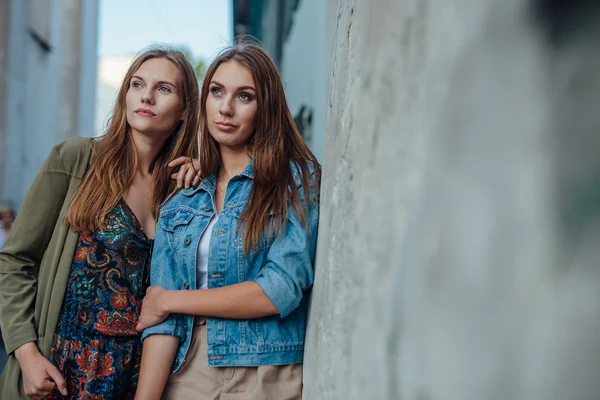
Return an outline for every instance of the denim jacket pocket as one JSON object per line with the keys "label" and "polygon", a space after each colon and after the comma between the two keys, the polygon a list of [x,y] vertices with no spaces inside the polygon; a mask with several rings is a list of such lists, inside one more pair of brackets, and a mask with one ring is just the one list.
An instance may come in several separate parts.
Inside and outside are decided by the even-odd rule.
{"label": "denim jacket pocket", "polygon": [[181,249],[183,241],[182,239],[185,235],[185,231],[195,215],[195,211],[188,207],[183,206],[175,209],[163,212],[159,220],[160,224],[160,228],[166,231],[172,251],[176,253]]}
{"label": "denim jacket pocket", "polygon": [[[234,239],[239,248],[243,248],[244,234],[246,226],[246,221],[241,218],[243,211],[244,205],[243,204],[239,205],[234,205],[231,209],[231,214],[235,222]],[[254,246],[251,250],[252,254],[253,253],[257,252],[271,245],[275,236],[272,231],[263,234],[257,246]],[[273,218],[274,212],[270,210],[269,217],[268,229],[272,229]]]}

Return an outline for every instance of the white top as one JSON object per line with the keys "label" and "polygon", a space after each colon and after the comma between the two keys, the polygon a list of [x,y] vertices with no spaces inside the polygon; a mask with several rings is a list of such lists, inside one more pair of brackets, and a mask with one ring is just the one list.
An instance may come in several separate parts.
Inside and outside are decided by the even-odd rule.
{"label": "white top", "polygon": [[210,240],[214,226],[218,220],[218,214],[215,213],[201,237],[197,250],[197,259],[196,266],[197,272],[196,287],[199,289],[208,289],[208,258],[209,254]]}

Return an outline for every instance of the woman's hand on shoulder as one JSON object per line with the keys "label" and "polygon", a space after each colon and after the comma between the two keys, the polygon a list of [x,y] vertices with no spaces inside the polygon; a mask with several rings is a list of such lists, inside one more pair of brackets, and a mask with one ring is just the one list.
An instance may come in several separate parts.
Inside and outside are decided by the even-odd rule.
{"label": "woman's hand on shoulder", "polygon": [[166,289],[159,285],[149,286],[146,292],[146,295],[143,300],[141,312],[136,329],[140,332],[147,328],[158,324],[164,321],[168,317],[169,312],[165,310],[164,304],[165,302],[165,295],[168,293]]}
{"label": "woman's hand on shoulder", "polygon": [[176,180],[178,188],[196,186],[200,183],[200,161],[197,159],[192,159],[185,156],[181,156],[169,162],[168,166],[172,168],[178,167],[180,168],[171,174],[171,179]]}

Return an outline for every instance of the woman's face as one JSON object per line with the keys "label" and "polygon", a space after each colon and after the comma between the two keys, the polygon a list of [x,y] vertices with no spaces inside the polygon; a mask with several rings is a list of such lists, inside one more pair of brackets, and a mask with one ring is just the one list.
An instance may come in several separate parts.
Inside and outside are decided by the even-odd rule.
{"label": "woman's face", "polygon": [[169,60],[162,58],[152,58],[141,65],[131,78],[126,96],[126,109],[127,121],[133,132],[154,136],[159,135],[166,138],[182,117],[183,111],[182,78],[179,69]]}
{"label": "woman's face", "polygon": [[211,135],[220,145],[234,149],[245,148],[247,142],[255,130],[255,118],[257,111],[257,105],[255,83],[250,70],[236,61],[227,61],[220,65],[215,72],[209,85],[209,92],[206,102],[206,124]]}

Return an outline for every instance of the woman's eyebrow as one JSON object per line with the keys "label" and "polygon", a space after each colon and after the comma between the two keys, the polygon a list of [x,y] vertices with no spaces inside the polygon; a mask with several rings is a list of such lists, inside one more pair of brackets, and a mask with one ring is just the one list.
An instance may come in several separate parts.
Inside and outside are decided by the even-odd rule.
{"label": "woman's eyebrow", "polygon": [[[156,83],[162,85],[166,84],[170,85],[174,87],[176,87],[177,86],[173,83],[169,81],[163,80],[160,81]],[[132,79],[137,79],[145,82],[145,80],[141,77],[137,75],[132,76]]]}
{"label": "woman's eyebrow", "polygon": [[159,84],[166,84],[170,85],[174,87],[175,87],[177,86],[173,83],[169,81],[160,81],[156,83]]}
{"label": "woman's eyebrow", "polygon": [[[241,86],[236,89],[236,91],[247,90],[251,90],[256,91],[256,89],[254,87],[250,86]],[[211,84],[214,84],[221,87],[223,87],[225,86],[217,81],[213,80],[212,82],[211,80]]]}

